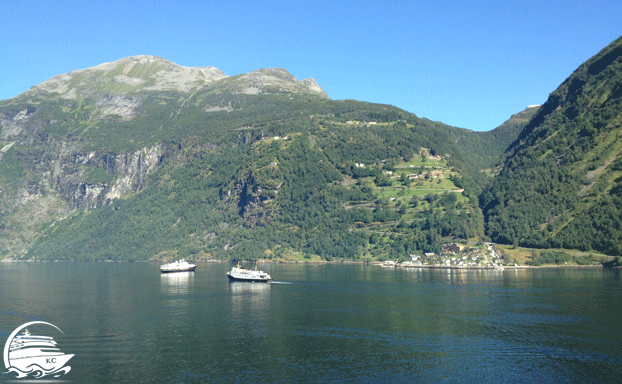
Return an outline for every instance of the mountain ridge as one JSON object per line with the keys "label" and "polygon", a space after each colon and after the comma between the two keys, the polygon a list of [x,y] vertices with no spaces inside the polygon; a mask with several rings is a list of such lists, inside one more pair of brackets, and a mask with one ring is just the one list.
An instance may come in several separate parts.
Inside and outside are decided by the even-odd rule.
{"label": "mountain ridge", "polygon": [[[196,67],[189,67],[181,66],[165,58],[148,55],[136,55],[82,69],[75,70],[65,74],[57,75],[33,87],[15,98],[34,96],[43,92],[51,94],[56,93],[60,98],[67,99],[83,98],[98,92],[107,92],[121,94],[126,94],[141,91],[174,91],[187,92],[196,91],[206,86],[231,77],[227,75],[221,70],[212,66]],[[286,70],[281,68],[272,68],[253,71],[239,76],[252,78],[257,88],[280,87],[291,92],[306,92],[328,98],[324,90],[311,78],[299,81]],[[88,84],[87,88],[81,87]]]}

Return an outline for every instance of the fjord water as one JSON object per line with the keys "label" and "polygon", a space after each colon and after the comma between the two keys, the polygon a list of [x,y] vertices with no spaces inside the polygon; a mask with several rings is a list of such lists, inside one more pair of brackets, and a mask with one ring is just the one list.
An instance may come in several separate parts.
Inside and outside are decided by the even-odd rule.
{"label": "fjord water", "polygon": [[[161,274],[156,263],[0,263],[0,343],[3,348],[10,333],[22,324],[35,320],[53,323],[65,333],[55,338],[62,352],[76,354],[68,363],[72,370],[61,380],[78,383],[160,382],[167,383],[232,382],[326,382],[567,383],[618,383],[622,378],[622,276],[619,270],[585,269],[465,270],[381,268],[377,266],[352,264],[338,265],[263,264],[259,266],[276,280],[272,284],[229,282],[224,273],[232,266],[226,263],[200,263],[195,273]],[[1,374],[0,382],[14,380],[9,374]]]}

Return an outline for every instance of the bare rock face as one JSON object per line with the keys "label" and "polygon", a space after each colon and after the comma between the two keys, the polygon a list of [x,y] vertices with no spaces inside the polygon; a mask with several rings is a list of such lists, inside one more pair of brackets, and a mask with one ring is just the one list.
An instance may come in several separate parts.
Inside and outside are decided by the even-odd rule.
{"label": "bare rock face", "polygon": [[307,86],[309,90],[318,94],[326,98],[329,98],[327,94],[319,85],[316,81],[316,80],[312,78],[308,78],[301,81],[301,83]]}
{"label": "bare rock face", "polygon": [[17,110],[10,114],[4,114],[0,113],[0,139],[5,140],[12,136],[15,136],[19,134],[26,128],[34,124],[29,121],[29,117],[35,112],[35,107],[29,107]]}
{"label": "bare rock face", "polygon": [[232,77],[228,79],[234,87],[232,87],[234,92],[245,94],[262,94],[284,92],[288,92],[302,94],[309,94],[318,95],[325,98],[329,97],[320,86],[312,79],[307,79],[299,81],[286,70],[282,68],[264,68],[244,74]]}
{"label": "bare rock face", "polygon": [[117,177],[114,183],[106,194],[106,198],[110,200],[120,198],[130,193],[142,190],[146,185],[146,178],[157,169],[161,162],[163,151],[162,145],[157,145],[150,148],[144,148],[138,151],[131,153],[121,154],[114,157],[114,164]]}
{"label": "bare rock face", "polygon": [[78,70],[65,74],[58,75],[34,87],[26,93],[35,93],[43,91],[47,93],[55,93],[62,98],[67,99],[82,98],[95,93],[110,93],[125,94],[144,90],[151,91],[175,91],[188,92],[227,77],[221,70],[213,67],[186,67],[178,65],[169,60],[154,56],[143,55],[129,57],[113,62],[101,64],[90,68]]}
{"label": "bare rock face", "polygon": [[[94,94],[116,94],[125,95],[142,91],[166,91],[191,92],[213,84],[215,87],[235,85],[239,93],[249,94],[272,93],[277,90],[289,92],[313,94],[328,98],[326,92],[311,78],[299,81],[286,70],[282,68],[266,68],[231,77],[219,69],[210,66],[200,67],[187,67],[178,65],[167,59],[148,55],[134,56],[55,76],[34,87],[22,95],[31,96],[43,94],[54,95],[66,100],[82,99]],[[223,84],[222,80],[231,80]]]}
{"label": "bare rock face", "polygon": [[[116,199],[121,198],[140,191],[145,188],[148,176],[154,172],[160,164],[163,150],[162,145],[157,145],[150,148],[144,148],[135,152],[114,154],[93,152],[86,154],[74,154],[73,161],[67,162],[60,160],[54,162],[51,173],[52,178],[55,189],[71,203],[74,208],[81,209],[93,209],[108,206]],[[114,181],[107,183],[88,183],[86,174],[87,169],[101,168],[114,177]]]}
{"label": "bare rock face", "polygon": [[114,116],[118,116],[123,121],[128,121],[134,118],[138,113],[138,108],[140,107],[143,97],[139,95],[131,95],[125,96],[117,94],[102,94],[95,104],[99,111],[103,117]]}

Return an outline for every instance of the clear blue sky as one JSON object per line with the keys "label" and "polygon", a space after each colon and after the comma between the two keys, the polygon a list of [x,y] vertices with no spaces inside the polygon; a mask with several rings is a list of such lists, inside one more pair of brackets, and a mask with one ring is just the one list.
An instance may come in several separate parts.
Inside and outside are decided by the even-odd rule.
{"label": "clear blue sky", "polygon": [[588,1],[406,1],[294,1],[167,1],[154,0],[104,1],[80,0],[30,1],[6,0],[0,6],[0,100],[13,97],[53,76],[138,54],[161,56],[183,66],[215,66],[230,76],[268,67],[283,67],[299,79],[313,77],[332,99],[352,99],[394,105],[422,117],[473,130],[490,130],[529,105],[544,103],[551,92],[581,64],[622,34],[622,0]]}

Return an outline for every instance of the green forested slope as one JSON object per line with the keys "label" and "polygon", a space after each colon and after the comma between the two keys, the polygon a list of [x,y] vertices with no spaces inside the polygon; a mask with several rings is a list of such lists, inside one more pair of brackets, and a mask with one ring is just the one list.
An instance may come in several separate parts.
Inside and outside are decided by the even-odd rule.
{"label": "green forested slope", "polygon": [[486,219],[486,231],[494,241],[536,247],[559,247],[586,250],[596,250],[613,254],[622,253],[622,141],[622,38],[619,38],[581,66],[551,95],[509,149],[503,170],[481,197],[481,201]]}
{"label": "green forested slope", "polygon": [[494,165],[509,143],[515,140],[527,111],[493,132],[474,132],[421,118],[392,106],[348,100],[332,101],[311,81],[299,82],[282,69],[265,69],[229,78],[217,69],[182,68],[162,58],[140,56],[60,75],[12,99],[0,101],[0,257],[53,260],[140,260],[178,256],[200,259],[254,259],[261,258],[359,260],[409,258],[409,254],[440,250],[443,241],[482,241],[484,234],[484,220],[477,198],[490,179],[482,170]]}
{"label": "green forested slope", "polygon": [[511,144],[516,140],[518,136],[538,111],[540,107],[539,105],[528,106],[525,110],[511,116],[508,120],[498,127],[490,131],[482,132],[482,135],[495,144],[491,146],[487,149],[492,157],[497,158],[502,155]]}
{"label": "green forested slope", "polygon": [[[467,144],[482,145],[478,136],[468,131],[431,123],[393,107],[349,101],[295,100],[259,97],[238,115],[224,114],[218,118],[194,121],[190,116],[175,130],[187,132],[178,141],[185,164],[180,167],[176,156],[166,160],[144,190],[129,199],[119,199],[111,206],[76,214],[47,228],[24,257],[44,259],[88,259],[107,260],[146,259],[178,254],[196,258],[238,258],[283,257],[288,255],[319,256],[324,259],[402,258],[419,251],[439,249],[442,236],[454,236],[464,239],[483,236],[483,221],[474,196],[457,198],[461,186],[469,179],[477,189],[481,178],[478,172],[468,173],[490,160],[484,156],[469,156]],[[448,176],[442,184],[431,178],[417,186],[405,177],[409,172],[425,172],[430,150],[447,158],[437,168]],[[421,164],[415,168],[401,168],[404,177],[386,177],[384,172],[402,163],[414,159]],[[365,169],[355,167],[355,163],[365,163]],[[374,120],[376,125],[362,124]]]}

